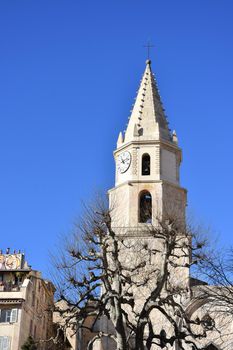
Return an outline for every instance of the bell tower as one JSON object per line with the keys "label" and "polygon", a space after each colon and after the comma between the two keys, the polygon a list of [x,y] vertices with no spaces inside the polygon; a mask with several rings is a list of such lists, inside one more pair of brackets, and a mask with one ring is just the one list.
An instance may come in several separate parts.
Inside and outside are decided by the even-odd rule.
{"label": "bell tower", "polygon": [[182,157],[182,152],[178,145],[178,140],[175,131],[171,134],[168,125],[154,75],[151,68],[151,61],[147,60],[145,69],[137,94],[125,134],[120,133],[117,142],[117,147],[114,152],[114,156],[116,168],[115,175],[115,187],[109,191],[110,205],[112,212],[112,225],[124,234],[137,234],[137,232],[142,232],[146,225],[156,225],[157,220],[169,216],[174,216],[180,220],[185,221],[186,194],[186,190],[180,186],[179,174]]}

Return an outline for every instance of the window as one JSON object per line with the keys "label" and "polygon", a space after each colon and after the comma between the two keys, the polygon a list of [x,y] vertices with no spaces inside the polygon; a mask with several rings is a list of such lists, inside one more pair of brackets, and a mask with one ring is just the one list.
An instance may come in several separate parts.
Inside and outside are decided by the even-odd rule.
{"label": "window", "polygon": [[31,302],[32,306],[35,306],[35,293],[33,290],[32,295],[32,297]]}
{"label": "window", "polygon": [[9,337],[4,336],[0,336],[0,350],[10,350],[10,348],[11,338]]}
{"label": "window", "polygon": [[29,331],[31,337],[32,335],[33,326],[33,322],[31,319],[30,321],[30,330]]}
{"label": "window", "polygon": [[144,191],[140,194],[139,201],[139,222],[142,223],[151,223],[152,221],[152,199],[151,195],[148,191]]}
{"label": "window", "polygon": [[143,154],[142,159],[142,175],[150,175],[150,155],[148,154]]}
{"label": "window", "polygon": [[0,311],[0,323],[13,323],[17,322],[18,310],[19,309],[3,309],[1,310]]}

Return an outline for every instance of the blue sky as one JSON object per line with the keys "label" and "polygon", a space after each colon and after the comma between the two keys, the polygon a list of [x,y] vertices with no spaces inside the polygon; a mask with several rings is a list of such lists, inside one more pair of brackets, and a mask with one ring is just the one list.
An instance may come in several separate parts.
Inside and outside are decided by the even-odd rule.
{"label": "blue sky", "polygon": [[29,263],[46,275],[49,267],[49,253],[57,244],[60,236],[70,231],[75,218],[80,214],[81,201],[89,200],[96,190],[105,190],[114,186],[114,166],[112,154],[119,131],[124,129],[145,64],[146,52],[143,46],[149,38],[155,46],[150,54],[171,129],[176,129],[183,152],[183,162],[181,172],[182,185],[188,189],[189,210],[197,219],[212,227],[213,233],[220,235],[219,245],[233,245],[232,228],[232,178],[233,168],[232,145],[233,119],[233,6],[232,0],[143,0],[101,0],[97,1],[59,0],[1,0],[0,5],[0,235],[0,246],[4,249],[8,247],[25,250]]}

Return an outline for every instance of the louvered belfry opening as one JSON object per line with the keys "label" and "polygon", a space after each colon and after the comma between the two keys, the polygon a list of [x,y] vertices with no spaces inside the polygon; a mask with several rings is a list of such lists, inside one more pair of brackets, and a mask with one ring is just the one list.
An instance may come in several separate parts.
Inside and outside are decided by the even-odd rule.
{"label": "louvered belfry opening", "polygon": [[139,200],[139,222],[142,223],[151,223],[152,221],[152,198],[151,194],[147,191],[144,191],[140,193]]}
{"label": "louvered belfry opening", "polygon": [[150,175],[150,155],[146,153],[147,154],[143,154],[142,159],[142,175]]}

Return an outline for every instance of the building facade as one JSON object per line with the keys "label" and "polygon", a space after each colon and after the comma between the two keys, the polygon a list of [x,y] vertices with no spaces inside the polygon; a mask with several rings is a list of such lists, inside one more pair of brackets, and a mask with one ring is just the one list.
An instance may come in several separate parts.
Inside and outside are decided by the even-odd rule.
{"label": "building facade", "polygon": [[53,344],[52,342],[47,343],[46,341],[53,336],[53,322],[52,318],[54,293],[55,290],[51,282],[42,278],[41,273],[32,269],[25,260],[25,255],[19,252],[10,253],[9,248],[5,254],[0,253],[0,350],[20,350],[22,346],[30,336],[34,339],[37,344],[37,349],[43,350],[52,348]]}

